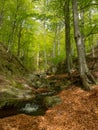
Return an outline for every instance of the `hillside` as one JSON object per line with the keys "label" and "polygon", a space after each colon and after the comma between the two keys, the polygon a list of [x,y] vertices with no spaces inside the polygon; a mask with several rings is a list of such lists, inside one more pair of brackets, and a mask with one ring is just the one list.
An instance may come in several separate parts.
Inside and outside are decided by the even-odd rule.
{"label": "hillside", "polygon": [[27,69],[25,67],[17,57],[12,54],[10,53],[12,52],[8,52],[6,46],[3,45],[3,43],[0,43],[0,73],[11,75],[15,75],[22,74],[26,73]]}
{"label": "hillside", "polygon": [[[22,76],[28,74],[28,71],[18,58],[10,53],[11,52],[7,52],[7,50],[5,46],[0,43],[0,113],[2,113],[1,110],[3,107],[10,106],[14,106],[16,104],[17,104],[16,107],[17,106],[23,102],[23,100],[26,101],[31,100],[34,96],[32,92],[32,90],[26,83],[25,76]],[[1,116],[3,114],[0,114],[0,118]]]}

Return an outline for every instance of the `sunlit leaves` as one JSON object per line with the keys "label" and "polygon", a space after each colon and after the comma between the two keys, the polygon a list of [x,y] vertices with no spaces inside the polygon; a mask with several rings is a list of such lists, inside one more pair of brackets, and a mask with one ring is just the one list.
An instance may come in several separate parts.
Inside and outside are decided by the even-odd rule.
{"label": "sunlit leaves", "polygon": [[[21,60],[21,57],[25,57],[24,64],[27,64],[28,67],[32,68],[33,63],[36,69],[37,56],[39,53],[39,57],[41,64],[41,68],[43,68],[44,64],[44,52],[46,51],[47,64],[54,63],[56,63],[63,59],[64,59],[65,51],[65,47],[64,43],[65,41],[64,36],[65,38],[64,29],[64,5],[66,4],[66,0],[0,0],[0,41],[4,42],[7,46],[7,47],[11,46],[10,48],[11,52],[17,55],[18,48],[18,44],[20,44],[20,57],[19,57]],[[80,0],[78,1],[79,7],[79,12],[80,14],[83,10],[84,12],[84,34],[87,48],[89,46],[89,42],[88,39],[91,35],[96,33],[96,38],[94,37],[95,41],[97,39],[98,27],[98,12],[97,5],[94,5],[93,1],[97,4],[97,0]],[[71,18],[70,16],[71,22],[71,36],[72,46],[74,46],[73,35],[73,26],[72,22],[73,22],[71,2],[70,3],[70,8]],[[53,54],[54,40],[56,43],[55,53],[55,57],[53,59]],[[60,47],[60,55],[58,56],[58,39],[59,37]],[[89,13],[91,10],[91,23],[89,20]],[[82,27],[81,21],[81,17],[80,20],[80,27]],[[21,34],[20,39],[19,38],[19,33]],[[74,55],[77,53],[75,52],[72,54]]]}

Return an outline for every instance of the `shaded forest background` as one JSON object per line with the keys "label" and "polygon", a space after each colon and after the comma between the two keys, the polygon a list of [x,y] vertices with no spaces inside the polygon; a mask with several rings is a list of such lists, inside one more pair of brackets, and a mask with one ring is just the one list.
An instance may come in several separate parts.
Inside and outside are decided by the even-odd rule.
{"label": "shaded forest background", "polygon": [[[66,25],[68,19],[65,17],[67,13],[65,9],[67,1],[61,0],[28,0],[1,0],[0,3],[0,42],[6,46],[7,48],[7,52],[10,52],[9,51],[13,54],[18,57],[19,60],[30,70],[37,71],[41,70],[45,70],[51,66],[55,66],[60,62],[65,60],[66,58]],[[98,10],[98,4],[97,0],[79,0],[78,2],[79,22],[80,30],[82,34],[83,38],[85,42],[86,53],[89,53],[90,50],[92,50],[92,54],[94,57],[94,48],[98,43],[98,14],[97,16]],[[72,59],[73,59],[78,56],[77,55],[76,47],[74,39],[73,18],[72,4],[69,1],[70,21],[70,33],[71,51],[70,51]]]}
{"label": "shaded forest background", "polygon": [[[0,0],[0,98],[0,130],[59,130],[68,130],[72,129],[77,130],[98,130],[98,83],[97,85],[98,79],[98,0]],[[83,91],[85,90],[92,90],[90,91]]]}

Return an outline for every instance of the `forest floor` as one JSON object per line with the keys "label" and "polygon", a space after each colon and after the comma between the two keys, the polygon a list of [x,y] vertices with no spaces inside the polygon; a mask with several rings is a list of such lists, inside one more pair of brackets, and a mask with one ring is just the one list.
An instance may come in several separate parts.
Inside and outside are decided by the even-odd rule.
{"label": "forest floor", "polygon": [[0,130],[98,130],[98,85],[94,86],[92,87],[94,87],[92,91],[90,92],[86,92],[82,90],[77,86],[73,86],[69,89],[67,90],[63,90],[63,91],[59,93],[59,95],[62,99],[63,100],[62,104],[56,106],[46,111],[45,115],[43,116],[36,116],[36,117],[23,114],[21,114],[13,116],[0,119]]}
{"label": "forest floor", "polygon": [[[0,130],[98,130],[98,85],[92,85],[92,90],[87,92],[82,89],[81,89],[79,84],[76,84],[76,82],[79,82],[77,72],[76,74],[75,72],[74,77],[72,80],[73,82],[69,85],[67,89],[64,89],[56,94],[58,96],[62,99],[62,103],[53,107],[49,108],[43,116],[32,116],[24,114],[18,114],[13,116],[2,118],[0,120]],[[51,79],[52,78],[58,82],[58,78],[62,83],[63,79],[68,78],[69,77],[65,74],[59,74],[57,75],[52,76],[48,77]],[[98,79],[98,66],[92,71],[96,78],[97,81]],[[89,66],[93,64],[93,61],[90,60],[89,62]]]}
{"label": "forest floor", "polygon": [[[57,94],[62,99],[62,103],[53,107],[48,109],[45,114],[44,116],[33,116],[22,114],[15,115],[13,116],[7,117],[0,119],[0,130],[98,130],[98,85],[96,85],[92,86],[92,90],[88,92],[81,89],[80,86],[73,84],[71,84],[67,90],[63,90]],[[59,74],[61,75],[56,75],[55,79],[59,78],[63,78],[67,76],[63,74]],[[98,72],[96,72],[96,77],[98,77]]]}

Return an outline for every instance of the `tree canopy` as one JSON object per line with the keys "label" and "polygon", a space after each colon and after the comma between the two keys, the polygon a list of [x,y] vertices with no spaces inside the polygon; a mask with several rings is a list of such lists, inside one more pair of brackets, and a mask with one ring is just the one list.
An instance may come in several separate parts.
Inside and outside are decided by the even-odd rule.
{"label": "tree canopy", "polygon": [[[69,52],[72,58],[72,59],[76,57],[77,57],[77,52],[75,43],[74,38],[73,15],[72,4],[72,0],[59,0],[8,0],[10,1],[4,0],[0,0],[0,42],[3,44],[7,46],[7,51],[10,52],[18,57],[23,63],[27,67],[32,70],[45,70],[51,66],[52,65],[54,66],[67,58],[68,53],[66,53],[66,47],[68,48],[66,42],[70,42],[70,52]],[[98,14],[97,16],[98,10],[98,4],[97,0],[78,0],[78,13],[80,30],[83,37],[83,41],[85,42],[85,46],[86,52],[87,54],[92,48],[93,52],[93,57],[94,55],[94,46],[98,45]],[[70,28],[70,41],[68,41],[68,33],[67,29],[68,25]],[[69,19],[68,16],[68,12],[66,11],[69,11]],[[65,7],[68,7],[69,5],[69,10]]]}

